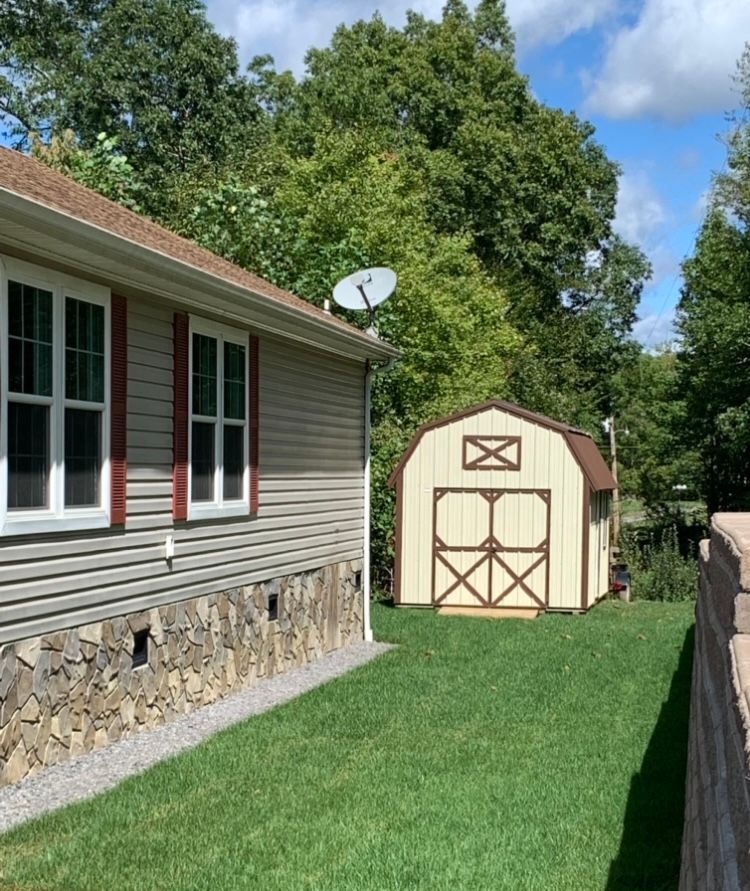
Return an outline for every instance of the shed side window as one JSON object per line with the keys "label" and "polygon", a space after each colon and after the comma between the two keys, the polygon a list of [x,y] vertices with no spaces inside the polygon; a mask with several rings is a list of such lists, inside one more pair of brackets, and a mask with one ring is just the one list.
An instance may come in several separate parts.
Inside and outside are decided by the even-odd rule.
{"label": "shed side window", "polygon": [[109,526],[110,492],[109,462],[109,362],[110,294],[106,289],[20,261],[5,259],[0,294],[0,492],[0,529],[7,534]]}
{"label": "shed side window", "polygon": [[248,336],[243,332],[191,318],[190,360],[190,519],[217,516],[247,514],[249,507],[248,500],[249,458],[250,454],[247,393],[249,385]]}

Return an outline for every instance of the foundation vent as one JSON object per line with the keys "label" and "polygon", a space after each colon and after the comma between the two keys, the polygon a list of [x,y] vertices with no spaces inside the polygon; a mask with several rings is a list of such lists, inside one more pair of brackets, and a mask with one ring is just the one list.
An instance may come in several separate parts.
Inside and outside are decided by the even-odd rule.
{"label": "foundation vent", "polygon": [[135,632],[133,636],[133,644],[132,665],[135,669],[148,663],[148,650],[149,630],[148,628]]}

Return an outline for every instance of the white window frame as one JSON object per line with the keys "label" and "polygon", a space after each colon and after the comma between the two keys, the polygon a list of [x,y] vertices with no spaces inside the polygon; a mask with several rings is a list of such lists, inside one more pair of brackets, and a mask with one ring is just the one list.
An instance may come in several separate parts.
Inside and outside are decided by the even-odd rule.
{"label": "white window frame", "polygon": [[[198,520],[249,515],[249,480],[250,470],[249,437],[250,348],[248,332],[190,315],[189,324],[188,398],[188,460],[189,464],[188,485],[188,520]],[[217,418],[193,414],[193,334],[208,336],[217,339]],[[215,460],[214,483],[214,498],[210,501],[192,502],[192,429],[194,421],[214,424],[214,450]],[[224,419],[224,345],[225,341],[245,347],[245,420]],[[223,496],[223,425],[244,427],[243,452],[242,498],[225,500]]]}
{"label": "white window frame", "polygon": [[[111,293],[109,289],[56,271],[0,254],[0,536],[73,531],[108,527],[110,523],[111,492],[110,461]],[[97,409],[99,404],[65,398],[65,297],[103,306],[105,323],[104,402],[101,408],[101,441],[100,502],[98,507],[65,507],[64,454],[64,420],[66,408]],[[9,400],[9,310],[8,285],[9,279],[52,292],[53,299],[52,397],[41,397],[25,394],[13,394]],[[8,407],[9,401],[50,405],[50,472],[49,483],[50,503],[48,509],[8,510]]]}

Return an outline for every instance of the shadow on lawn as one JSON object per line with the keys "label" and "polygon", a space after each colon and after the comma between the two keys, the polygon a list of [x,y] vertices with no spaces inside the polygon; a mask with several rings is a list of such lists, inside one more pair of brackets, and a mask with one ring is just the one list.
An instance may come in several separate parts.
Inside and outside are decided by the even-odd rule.
{"label": "shadow on lawn", "polygon": [[690,628],[686,635],[667,699],[662,708],[639,772],[632,777],[619,852],[611,866],[605,891],[634,891],[641,889],[652,891],[671,891],[678,888],[683,817],[691,675],[693,656],[694,629]]}

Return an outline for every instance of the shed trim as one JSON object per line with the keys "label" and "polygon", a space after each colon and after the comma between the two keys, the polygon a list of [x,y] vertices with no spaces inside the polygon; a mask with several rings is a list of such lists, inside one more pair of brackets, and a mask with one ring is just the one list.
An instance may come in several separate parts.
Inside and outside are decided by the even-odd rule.
{"label": "shed trim", "polygon": [[394,596],[394,605],[400,605],[402,601],[402,580],[401,576],[402,562],[403,532],[403,481],[400,477],[396,487],[396,518],[395,541],[395,559]]}
{"label": "shed trim", "polygon": [[568,447],[593,491],[612,490],[616,488],[616,483],[599,450],[590,434],[537,413],[532,412],[513,403],[500,400],[491,400],[485,403],[473,406],[455,414],[428,423],[419,428],[388,480],[388,486],[394,487],[403,470],[418,446],[425,433],[451,424],[469,416],[491,409],[496,409],[516,416],[545,428],[562,433]]}
{"label": "shed trim", "polygon": [[[496,471],[519,471],[521,466],[521,454],[522,436],[507,436],[463,435],[463,457],[462,466],[463,470]],[[477,453],[474,458],[469,459],[469,449],[472,445]],[[516,446],[515,460],[512,456],[511,446]],[[490,463],[493,459],[498,463],[494,464]],[[506,453],[511,451],[511,457]],[[497,443],[493,447],[490,443]]]}
{"label": "shed trim", "polygon": [[590,513],[590,500],[591,490],[589,486],[583,485],[582,524],[582,549],[581,572],[581,600],[583,610],[587,610],[589,606],[589,566],[590,524],[591,520]]}

